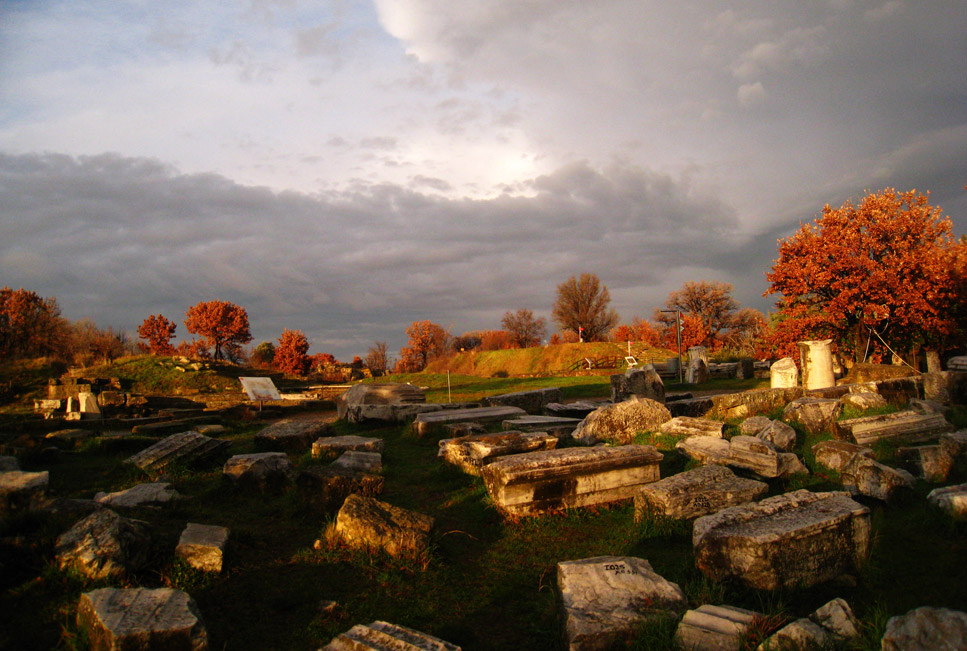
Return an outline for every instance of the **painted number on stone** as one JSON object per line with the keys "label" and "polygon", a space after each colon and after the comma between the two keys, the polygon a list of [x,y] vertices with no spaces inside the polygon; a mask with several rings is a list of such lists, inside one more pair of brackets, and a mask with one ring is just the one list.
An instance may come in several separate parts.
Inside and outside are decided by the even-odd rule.
{"label": "painted number on stone", "polygon": [[615,575],[629,574],[633,575],[638,573],[636,571],[629,568],[623,564],[605,564],[605,572],[614,572]]}

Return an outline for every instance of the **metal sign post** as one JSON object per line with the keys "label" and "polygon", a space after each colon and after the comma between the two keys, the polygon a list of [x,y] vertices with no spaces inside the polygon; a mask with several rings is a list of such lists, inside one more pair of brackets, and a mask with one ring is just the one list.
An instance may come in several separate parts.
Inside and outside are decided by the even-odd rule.
{"label": "metal sign post", "polygon": [[659,310],[663,313],[676,313],[676,334],[678,351],[679,373],[679,383],[682,384],[683,382],[682,354],[681,349],[681,310]]}

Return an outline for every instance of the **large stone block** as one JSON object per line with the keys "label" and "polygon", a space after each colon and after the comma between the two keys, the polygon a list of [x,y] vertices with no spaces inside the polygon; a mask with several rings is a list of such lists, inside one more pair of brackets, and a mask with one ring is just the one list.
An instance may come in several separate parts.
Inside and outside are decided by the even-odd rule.
{"label": "large stone block", "polygon": [[61,569],[72,567],[91,579],[124,579],[131,573],[143,569],[148,563],[151,542],[149,526],[146,522],[125,518],[108,509],[99,509],[78,522],[58,538],[55,544],[55,556]]}
{"label": "large stone block", "polygon": [[872,449],[844,441],[830,440],[818,443],[813,446],[813,452],[816,463],[821,466],[839,473],[847,467],[855,456],[860,455],[875,460],[875,456]]}
{"label": "large stone block", "polygon": [[662,434],[687,437],[694,436],[708,436],[716,438],[723,438],[724,422],[702,418],[696,418],[684,416],[678,416],[660,425],[659,430]]}
{"label": "large stone block", "polygon": [[895,413],[842,420],[836,423],[839,432],[838,437],[867,447],[879,441],[893,440],[912,443],[928,441],[937,438],[940,434],[954,430],[952,426],[941,414],[922,414],[911,411],[901,411]]}
{"label": "large stone block", "polygon": [[124,461],[143,470],[151,476],[159,476],[171,464],[193,465],[214,460],[223,455],[231,445],[230,441],[211,438],[194,431],[188,431],[168,436]]}
{"label": "large stone block", "polygon": [[730,444],[729,440],[703,436],[694,436],[678,442],[676,446],[676,450],[693,460],[704,465],[714,464],[727,465],[729,460]]}
{"label": "large stone block", "polygon": [[323,458],[334,457],[348,451],[376,452],[381,453],[385,447],[383,439],[372,437],[363,437],[355,435],[340,436],[319,438],[312,445],[312,458]]}
{"label": "large stone block", "polygon": [[367,474],[380,474],[382,471],[382,455],[378,452],[352,451],[345,452],[331,464],[334,467]]}
{"label": "large stone block", "polygon": [[559,403],[561,399],[561,389],[557,387],[548,387],[546,388],[489,396],[484,399],[488,406],[509,406],[521,408],[529,415],[541,415],[545,406],[552,403]]}
{"label": "large stone block", "polygon": [[82,594],[78,606],[77,622],[81,629],[86,630],[93,651],[205,651],[208,647],[207,631],[194,600],[184,592],[168,588],[149,589],[145,588],[116,589],[103,588]]}
{"label": "large stone block", "polygon": [[679,649],[686,651],[739,651],[743,648],[742,643],[745,634],[758,616],[755,612],[727,605],[719,606],[705,604],[694,610],[687,611],[676,630],[675,639]]}
{"label": "large stone block", "polygon": [[272,424],[257,433],[254,437],[254,444],[258,450],[300,453],[309,450],[314,440],[328,435],[333,430],[330,421],[318,420],[283,420]]}
{"label": "large stone block", "polygon": [[434,520],[431,516],[411,511],[365,496],[354,494],[347,497],[337,516],[333,531],[335,536],[348,546],[371,550],[381,550],[392,556],[419,558],[427,549]]}
{"label": "large stone block", "polygon": [[962,405],[967,404],[967,372],[950,370],[923,374],[922,377],[924,397],[928,400],[934,400],[942,403],[957,404]]}
{"label": "large stone block", "polygon": [[783,409],[783,420],[801,423],[811,434],[818,434],[824,431],[835,432],[835,420],[841,409],[840,400],[805,396],[791,402]]}
{"label": "large stone block", "polygon": [[100,492],[96,494],[94,499],[97,503],[114,508],[131,508],[146,505],[160,505],[182,497],[167,481],[138,484],[126,490],[109,493]]}
{"label": "large stone block", "polygon": [[603,406],[603,402],[591,401],[578,401],[570,403],[551,403],[544,406],[544,415],[568,418],[575,418],[582,420],[595,410]]}
{"label": "large stone block", "polygon": [[381,621],[375,621],[367,625],[356,625],[346,632],[339,635],[320,651],[461,651],[461,647],[454,645],[443,640],[419,631]]}
{"label": "large stone block", "polygon": [[844,492],[811,493],[805,489],[730,508],[696,519],[693,530],[696,565],[706,576],[716,581],[734,579],[754,589],[767,590],[808,587],[834,579],[842,575],[856,573],[865,563],[870,552],[871,537],[869,509],[857,503]]}
{"label": "large stone block", "polygon": [[856,454],[840,472],[840,480],[843,485],[850,493],[868,496],[885,501],[892,501],[899,493],[912,491],[915,486],[915,479],[908,471],[887,466],[863,455]]}
{"label": "large stone block", "polygon": [[573,418],[538,415],[529,415],[503,421],[501,426],[504,431],[542,432],[562,440],[571,439],[573,432],[581,422],[581,418]]}
{"label": "large stone block", "polygon": [[460,468],[469,475],[480,476],[482,467],[500,457],[528,452],[553,449],[557,447],[558,439],[541,432],[519,432],[514,431],[492,434],[479,434],[450,439],[444,439],[439,442],[439,455],[447,462]]}
{"label": "large stone block", "polygon": [[803,389],[794,387],[790,388],[758,389],[729,394],[714,395],[709,398],[712,402],[712,408],[703,416],[725,420],[736,418],[747,418],[755,415],[766,414],[780,408],[803,395]]}
{"label": "large stone block", "polygon": [[571,435],[574,440],[585,445],[593,445],[601,441],[622,444],[632,443],[638,433],[657,432],[661,425],[672,418],[671,414],[665,406],[653,400],[647,399],[632,398],[623,402],[602,407],[589,414]]}
{"label": "large stone block", "polygon": [[831,339],[824,340],[813,340],[801,341],[797,343],[800,350],[802,370],[802,385],[806,390],[821,389],[835,385],[831,344]]}
{"label": "large stone block", "polygon": [[776,389],[782,389],[799,387],[799,371],[794,360],[788,357],[779,360],[772,364],[770,370],[771,388]]}
{"label": "large stone block", "polygon": [[730,469],[717,465],[709,465],[686,471],[643,486],[635,496],[635,520],[639,521],[653,514],[671,518],[690,519],[716,512],[722,509],[759,499],[768,492],[768,483],[736,477]]}
{"label": "large stone block", "polygon": [[35,472],[28,472],[17,470],[11,470],[0,473],[0,520],[13,514],[41,508],[45,504],[49,478],[49,471]]}
{"label": "large stone block", "polygon": [[370,420],[397,422],[406,415],[414,415],[418,411],[407,408],[427,403],[424,389],[408,384],[390,383],[380,383],[378,384],[357,384],[336,398],[337,411],[339,418],[352,422],[363,422]]}
{"label": "large stone block", "polygon": [[967,483],[963,484],[955,485],[935,489],[930,492],[927,498],[929,503],[944,511],[954,519],[960,521],[967,520]]}
{"label": "large stone block", "polygon": [[882,651],[951,651],[967,649],[967,613],[944,608],[922,607],[909,611],[905,615],[893,617],[888,620],[881,644]]}
{"label": "large stone block", "polygon": [[222,572],[225,550],[230,533],[228,528],[215,525],[207,525],[189,522],[180,536],[176,549],[176,556],[182,559],[196,569],[207,572]]}
{"label": "large stone block", "polygon": [[281,452],[266,452],[260,453],[237,455],[230,458],[223,466],[223,477],[240,487],[249,487],[265,492],[283,490],[286,486],[295,476],[295,470],[287,455]]}
{"label": "large stone block", "polygon": [[616,404],[632,397],[645,398],[651,399],[661,403],[665,403],[665,393],[663,381],[652,364],[639,368],[631,368],[622,374],[615,374],[610,377],[611,387],[611,400]]}
{"label": "large stone block", "polygon": [[418,437],[424,437],[440,431],[447,425],[461,423],[477,423],[481,424],[496,423],[526,415],[525,410],[512,406],[499,406],[464,409],[455,409],[417,415],[413,423],[413,428]]}
{"label": "large stone block", "polygon": [[631,634],[643,622],[657,617],[676,616],[687,608],[687,601],[680,587],[657,574],[647,560],[631,557],[601,556],[581,560],[560,562],[557,566],[557,587],[563,615],[565,637],[569,651],[603,651],[610,648],[618,640]]}
{"label": "large stone block", "polygon": [[297,480],[297,487],[300,497],[310,505],[326,513],[334,513],[339,510],[348,496],[352,494],[374,497],[382,493],[385,483],[385,478],[379,475],[366,474],[328,466],[311,466],[299,473]]}
{"label": "large stone block", "polygon": [[757,647],[757,651],[795,651],[813,649],[830,649],[841,648],[844,644],[860,635],[861,625],[853,614],[847,602],[842,599],[834,599],[810,614],[808,618],[800,618],[785,626]]}
{"label": "large stone block", "polygon": [[659,480],[659,463],[663,456],[652,446],[628,445],[619,447],[565,448],[502,457],[483,467],[482,475],[489,494],[499,510],[510,515],[533,515],[549,510],[584,506],[633,498],[639,486]]}
{"label": "large stone block", "polygon": [[954,462],[954,458],[939,443],[934,445],[915,446],[897,449],[897,456],[908,471],[930,483],[938,484],[946,481]]}

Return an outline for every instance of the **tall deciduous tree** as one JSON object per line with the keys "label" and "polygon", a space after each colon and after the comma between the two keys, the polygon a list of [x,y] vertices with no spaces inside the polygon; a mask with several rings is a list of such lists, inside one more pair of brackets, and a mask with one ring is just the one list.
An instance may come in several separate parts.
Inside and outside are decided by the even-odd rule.
{"label": "tall deciduous tree", "polygon": [[385,341],[376,341],[368,350],[365,359],[365,363],[375,377],[383,374],[389,369],[389,362],[387,344]]}
{"label": "tall deciduous tree", "polygon": [[606,286],[601,284],[597,276],[589,273],[582,273],[579,278],[574,276],[558,286],[556,299],[552,313],[553,320],[562,328],[580,334],[584,341],[594,341],[605,340],[608,333],[618,322],[618,314],[613,310],[609,309],[610,295]]}
{"label": "tall deciduous tree", "polygon": [[[733,286],[725,281],[686,281],[680,290],[671,291],[666,300],[665,308],[669,310],[680,310],[683,315],[689,315],[700,320],[705,333],[705,340],[694,345],[704,345],[712,349],[721,346],[725,329],[730,328],[732,316],[739,306],[732,296]],[[654,319],[664,325],[666,330],[673,327],[676,318],[674,314],[655,310]]]}
{"label": "tall deciduous tree", "polygon": [[408,344],[400,350],[401,358],[399,364],[400,369],[413,372],[422,370],[431,359],[446,353],[448,347],[450,336],[448,332],[440,326],[427,320],[413,322],[405,330],[409,337]]}
{"label": "tall deciduous tree", "polygon": [[611,339],[615,342],[640,342],[652,346],[657,346],[660,342],[660,337],[659,333],[652,324],[636,315],[630,324],[623,324],[615,328],[611,333]]}
{"label": "tall deciduous tree", "polygon": [[58,352],[67,337],[67,323],[61,318],[59,308],[54,298],[42,298],[34,292],[23,289],[14,290],[4,286],[0,291],[0,359],[12,359],[46,355]]}
{"label": "tall deciduous tree", "polygon": [[161,314],[148,316],[137,330],[139,338],[147,340],[150,353],[154,355],[170,355],[174,353],[174,348],[170,342],[175,335],[176,325]]}
{"label": "tall deciduous tree", "polygon": [[275,345],[271,342],[262,342],[255,347],[250,357],[250,362],[254,365],[263,367],[267,367],[272,365],[275,355]]}
{"label": "tall deciduous tree", "polygon": [[795,340],[831,336],[841,352],[862,360],[880,336],[896,353],[914,352],[919,346],[936,347],[965,324],[957,324],[956,307],[964,299],[964,289],[957,284],[957,273],[963,274],[966,246],[952,239],[950,219],[942,217],[942,211],[928,203],[929,197],[914,190],[902,194],[891,188],[866,196],[857,206],[848,201],[836,210],[827,205],[815,223],[802,225],[796,234],[779,242],[779,256],[767,276],[770,286],[766,294],[780,294],[774,338],[782,353],[792,352]]}
{"label": "tall deciduous tree", "polygon": [[310,345],[303,331],[284,329],[274,353],[273,364],[281,372],[296,375],[306,375],[311,361],[307,355]]}
{"label": "tall deciduous tree", "polygon": [[515,312],[506,312],[501,321],[503,328],[509,333],[514,345],[521,349],[539,345],[546,332],[546,321],[543,317],[535,319],[533,312],[527,309],[519,309]]}
{"label": "tall deciduous tree", "polygon": [[214,359],[222,359],[224,354],[252,340],[247,313],[244,308],[227,301],[215,301],[200,302],[189,308],[186,314],[185,325],[189,333],[198,335],[204,338],[207,346],[213,350]]}

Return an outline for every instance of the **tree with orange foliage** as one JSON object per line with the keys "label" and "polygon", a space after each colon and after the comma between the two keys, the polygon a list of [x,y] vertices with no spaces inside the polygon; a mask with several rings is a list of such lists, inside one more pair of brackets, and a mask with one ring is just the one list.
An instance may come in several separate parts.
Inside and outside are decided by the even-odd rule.
{"label": "tree with orange foliage", "polygon": [[658,346],[661,338],[659,333],[652,324],[637,316],[633,320],[631,324],[623,324],[611,331],[611,340],[618,343],[627,341],[644,343],[649,346]]}
{"label": "tree with orange foliage", "polygon": [[189,308],[186,314],[185,325],[189,333],[203,337],[207,346],[212,349],[214,360],[222,359],[224,353],[229,353],[252,340],[247,313],[244,308],[227,301],[215,301],[200,302]]}
{"label": "tree with orange foliage", "polygon": [[[682,313],[681,318],[681,346],[683,352],[691,347],[704,345],[709,339],[708,331],[702,319],[696,315]],[[663,347],[670,350],[677,350],[678,340],[675,330],[676,323],[674,317],[670,327],[663,329],[660,342]]]}
{"label": "tree with orange foliage", "polygon": [[770,357],[771,344],[769,338],[770,331],[769,324],[765,317],[760,311],[753,308],[742,308],[734,314],[724,340],[727,347],[744,355],[760,359],[765,359]]}
{"label": "tree with orange foliage", "polygon": [[546,331],[546,320],[542,317],[535,319],[532,310],[519,309],[515,312],[506,312],[503,317],[501,323],[505,331],[509,333],[514,345],[519,348],[526,348],[540,345]]}
{"label": "tree with orange foliage", "polygon": [[965,289],[957,284],[956,276],[964,270],[967,246],[952,239],[950,219],[942,217],[942,210],[928,204],[929,196],[913,190],[902,194],[891,188],[866,196],[857,206],[848,201],[835,210],[827,204],[814,224],[803,224],[796,234],[779,242],[779,257],[766,277],[770,285],[765,295],[780,293],[774,338],[781,354],[794,353],[797,340],[832,337],[839,351],[861,362],[881,337],[895,352],[914,352],[922,346],[935,349],[965,325],[956,321],[956,307],[963,301]]}
{"label": "tree with orange foliage", "polygon": [[282,372],[294,375],[304,375],[309,371],[310,360],[307,354],[310,345],[303,331],[284,329],[273,357],[273,365]]}
{"label": "tree with orange foliage", "polygon": [[557,297],[552,310],[552,318],[565,331],[569,330],[577,334],[586,342],[605,340],[610,330],[618,323],[618,315],[614,310],[607,308],[611,300],[607,286],[603,285],[595,274],[583,273],[578,277],[573,276],[557,287]]}
{"label": "tree with orange foliage", "polygon": [[[730,326],[732,316],[739,306],[732,296],[733,286],[725,281],[686,281],[681,289],[673,291],[668,295],[665,304],[665,309],[681,311],[683,315],[690,315],[702,321],[702,330],[707,334],[705,340],[693,345],[704,345],[712,351],[722,346],[723,332]],[[656,310],[654,320],[664,325],[666,329],[672,327],[675,321],[675,314]]]}
{"label": "tree with orange foliage", "polygon": [[23,289],[13,290],[5,286],[0,291],[0,360],[21,358],[53,354],[67,336],[67,324],[60,316],[60,311],[54,298],[42,298],[34,292]]}
{"label": "tree with orange foliage", "polygon": [[396,368],[409,372],[417,372],[423,369],[430,360],[446,353],[450,338],[449,333],[440,326],[427,320],[413,322],[405,330],[409,337],[408,345],[402,348],[400,352],[401,357]]}
{"label": "tree with orange foliage", "polygon": [[161,314],[148,316],[137,330],[139,338],[147,340],[150,353],[154,355],[170,355],[174,353],[174,348],[170,342],[175,335],[176,325]]}
{"label": "tree with orange foliage", "polygon": [[504,350],[518,347],[512,334],[505,330],[485,330],[480,333],[480,341],[479,350],[484,351]]}

